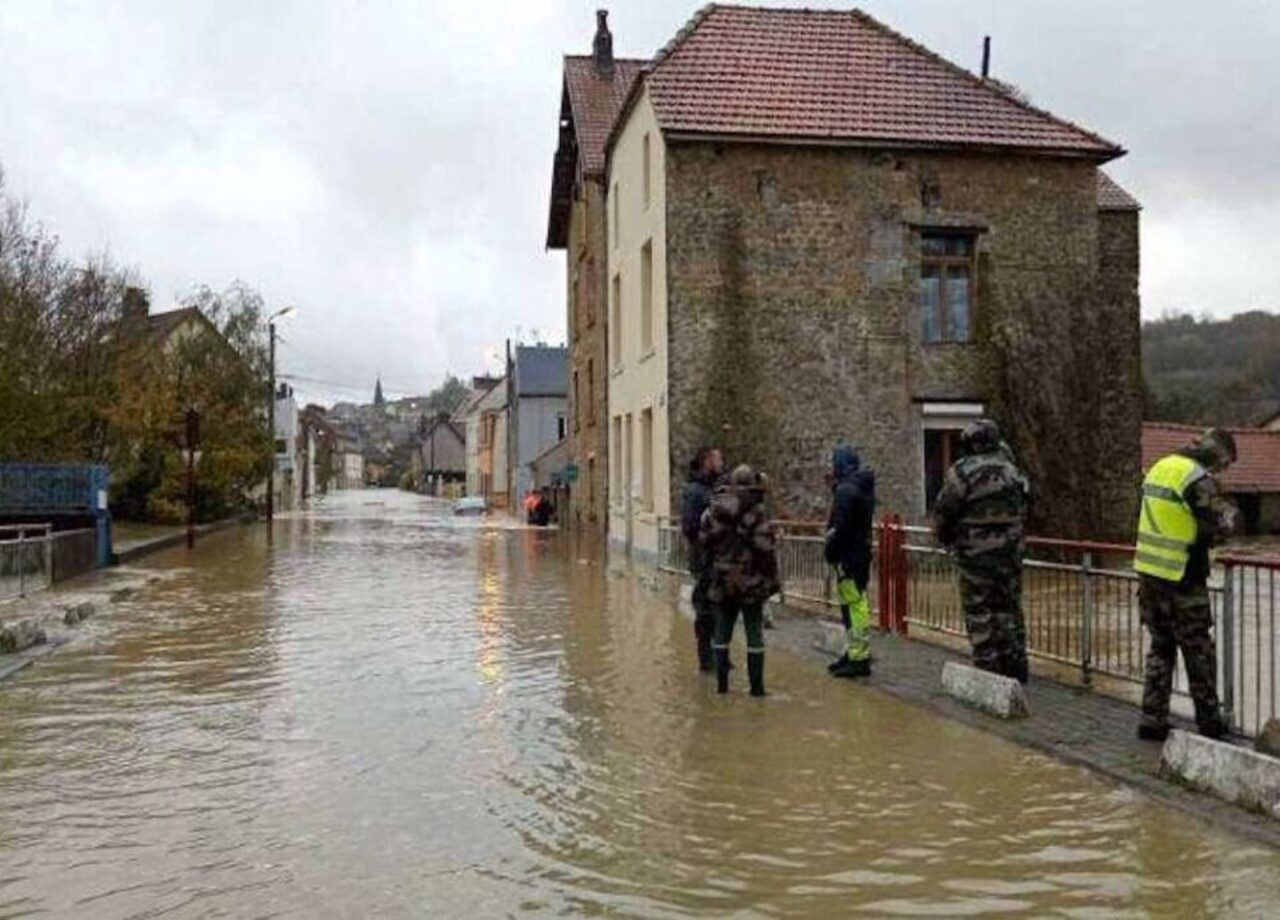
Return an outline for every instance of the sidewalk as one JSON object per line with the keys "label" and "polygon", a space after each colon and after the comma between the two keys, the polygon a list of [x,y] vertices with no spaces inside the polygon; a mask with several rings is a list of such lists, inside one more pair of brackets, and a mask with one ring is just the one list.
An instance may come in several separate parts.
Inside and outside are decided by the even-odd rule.
{"label": "sidewalk", "polygon": [[[186,526],[167,526],[138,524],[126,521],[118,527],[118,534],[125,539],[115,539],[113,547],[113,560],[115,564],[124,564],[154,552],[182,544],[186,538]],[[202,536],[224,529],[244,521],[242,517],[233,517],[197,526],[195,529],[197,540]]]}
{"label": "sidewalk", "polygon": [[[1134,788],[1167,806],[1263,844],[1280,848],[1280,823],[1161,778],[1158,773],[1161,745],[1136,739],[1139,709],[1130,703],[1033,674],[1026,691],[1032,717],[1017,721],[1000,720],[968,707],[943,692],[940,679],[943,666],[948,661],[969,662],[966,655],[932,643],[876,632],[871,639],[875,671],[870,679],[844,682],[852,699],[865,692],[883,692],[944,717],[996,735]],[[831,620],[783,606],[776,609],[776,628],[766,632],[766,643],[823,666],[833,660],[825,641]],[[693,619],[686,578],[674,573],[656,573],[655,582],[665,575],[676,589],[677,607],[683,616]],[[1195,732],[1195,725],[1175,717],[1175,726]]]}
{"label": "sidewalk", "polygon": [[[1035,676],[1026,689],[1032,717],[1022,721],[1004,721],[973,710],[942,692],[939,676],[945,661],[968,659],[943,647],[890,634],[873,635],[874,676],[866,681],[848,681],[851,695],[864,692],[863,688],[886,693],[946,717],[992,733],[1125,784],[1185,813],[1270,845],[1280,847],[1280,824],[1158,777],[1161,745],[1137,740],[1138,709],[1123,701]],[[824,665],[833,659],[822,648],[824,621],[783,609],[777,619],[777,628],[766,635],[769,643]],[[1183,722],[1179,726],[1194,731],[1194,726]]]}

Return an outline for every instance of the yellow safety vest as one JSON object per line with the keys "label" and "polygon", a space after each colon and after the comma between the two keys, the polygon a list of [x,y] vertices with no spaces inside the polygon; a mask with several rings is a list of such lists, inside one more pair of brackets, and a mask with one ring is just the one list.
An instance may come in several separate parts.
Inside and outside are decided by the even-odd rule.
{"label": "yellow safety vest", "polygon": [[1175,454],[1164,457],[1151,467],[1142,485],[1142,503],[1139,517],[1137,548],[1134,567],[1138,573],[1173,582],[1179,582],[1184,576],[1192,547],[1198,537],[1198,524],[1184,497],[1189,487],[1208,474],[1201,465],[1186,457]]}

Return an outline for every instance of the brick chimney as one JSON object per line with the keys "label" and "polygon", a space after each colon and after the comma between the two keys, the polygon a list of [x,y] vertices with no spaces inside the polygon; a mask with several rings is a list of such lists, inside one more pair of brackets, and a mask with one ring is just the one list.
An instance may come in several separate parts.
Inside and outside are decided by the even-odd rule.
{"label": "brick chimney", "polygon": [[595,66],[598,72],[605,76],[612,73],[614,62],[612,35],[607,25],[608,10],[598,10],[596,14],[597,18],[597,29],[593,42],[593,54]]}
{"label": "brick chimney", "polygon": [[131,285],[125,289],[123,296],[122,313],[125,320],[133,322],[145,321],[149,314],[149,296],[145,290]]}

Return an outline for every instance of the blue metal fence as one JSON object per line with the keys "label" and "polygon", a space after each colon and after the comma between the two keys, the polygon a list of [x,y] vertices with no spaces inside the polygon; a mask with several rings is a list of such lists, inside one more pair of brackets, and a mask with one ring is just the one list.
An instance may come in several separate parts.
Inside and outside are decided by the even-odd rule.
{"label": "blue metal fence", "polygon": [[111,520],[107,502],[109,479],[107,466],[90,464],[0,464],[0,515],[34,517],[55,521],[60,517],[92,518],[97,535],[97,563],[103,566],[111,563]]}

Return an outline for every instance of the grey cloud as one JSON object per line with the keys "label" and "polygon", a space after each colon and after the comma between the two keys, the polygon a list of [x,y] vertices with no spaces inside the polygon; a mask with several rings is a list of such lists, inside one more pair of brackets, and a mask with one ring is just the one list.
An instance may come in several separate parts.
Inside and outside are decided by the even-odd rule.
{"label": "grey cloud", "polygon": [[[521,327],[563,337],[564,256],[542,251],[562,53],[588,50],[597,2],[376,2],[22,3],[0,2],[0,156],[11,188],[77,252],[106,248],[149,278],[161,305],[193,283],[245,279],[272,302],[302,306],[281,355],[287,371],[332,381],[365,396],[377,371],[394,384],[425,390],[449,370],[463,374],[483,369],[485,352]],[[1280,309],[1280,280],[1256,270],[1277,260],[1269,213],[1280,179],[1271,165],[1280,137],[1274,40],[1280,33],[1280,5],[1242,0],[1221,3],[1024,0],[869,0],[868,11],[960,63],[976,69],[982,34],[993,34],[995,73],[1025,89],[1036,103],[1120,141],[1132,151],[1111,172],[1144,201],[1144,296],[1146,313],[1188,308],[1224,314],[1261,305]],[[690,17],[696,2],[629,0],[609,4],[619,54],[651,55]],[[308,392],[331,399],[343,393],[327,383]]]}

